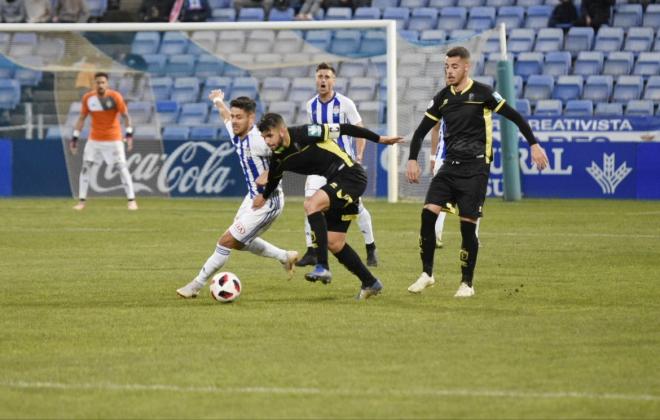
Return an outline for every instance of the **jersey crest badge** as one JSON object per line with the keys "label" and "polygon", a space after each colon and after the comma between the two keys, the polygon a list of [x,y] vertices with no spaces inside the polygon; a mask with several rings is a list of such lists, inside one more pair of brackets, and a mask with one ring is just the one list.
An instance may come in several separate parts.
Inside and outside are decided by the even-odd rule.
{"label": "jersey crest badge", "polygon": [[340,107],[338,106],[334,106],[333,109],[333,115],[337,115],[340,114]]}
{"label": "jersey crest badge", "polygon": [[313,137],[321,137],[322,133],[322,127],[319,125],[308,125],[307,130],[308,128],[308,136]]}

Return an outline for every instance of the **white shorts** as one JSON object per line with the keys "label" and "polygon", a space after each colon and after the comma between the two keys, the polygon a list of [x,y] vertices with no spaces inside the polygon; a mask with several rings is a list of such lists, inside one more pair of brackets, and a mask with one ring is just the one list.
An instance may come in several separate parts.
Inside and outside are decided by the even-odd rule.
{"label": "white shorts", "polygon": [[258,209],[252,209],[253,200],[248,193],[245,197],[235,216],[234,221],[229,228],[230,234],[238,241],[244,244],[248,244],[255,238],[267,230],[282,212],[284,208],[284,196],[281,191],[277,191],[266,201],[265,205]]}
{"label": "white shorts", "polygon": [[113,141],[102,141],[88,140],[85,146],[83,157],[83,161],[90,161],[95,163],[99,163],[104,160],[109,166],[119,163],[126,163],[126,159],[124,145],[121,140]]}
{"label": "white shorts", "polygon": [[306,179],[305,186],[305,198],[308,198],[315,194],[317,191],[327,183],[327,179],[323,176],[319,175],[308,175]]}

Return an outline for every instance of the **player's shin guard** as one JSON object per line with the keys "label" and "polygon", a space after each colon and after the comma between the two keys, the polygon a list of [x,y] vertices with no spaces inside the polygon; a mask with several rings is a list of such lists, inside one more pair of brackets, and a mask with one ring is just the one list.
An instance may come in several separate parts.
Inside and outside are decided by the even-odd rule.
{"label": "player's shin guard", "polygon": [[471,287],[472,285],[473,276],[479,247],[476,232],[477,225],[474,223],[465,221],[461,221],[460,225],[462,238],[462,247],[460,253],[462,276],[462,281]]}
{"label": "player's shin guard", "polygon": [[420,254],[424,272],[430,276],[433,276],[434,255],[436,246],[435,223],[438,215],[427,209],[423,209],[421,217],[420,240]]}
{"label": "player's shin guard", "polygon": [[78,196],[79,200],[86,200],[87,195],[90,181],[90,172],[95,163],[88,161],[84,161],[82,167],[79,178],[79,192]]}
{"label": "player's shin guard", "polygon": [[364,264],[357,253],[352,249],[348,243],[345,243],[343,248],[338,252],[334,254],[338,261],[359,278],[362,283],[362,287],[370,287],[375,283],[376,279]]}
{"label": "player's shin guard", "polygon": [[218,244],[215,251],[208,259],[205,263],[197,276],[194,280],[199,283],[203,285],[207,282],[209,278],[225,264],[229,258],[232,249],[224,247]]}
{"label": "player's shin guard", "polygon": [[307,216],[313,235],[313,240],[316,245],[317,263],[327,269],[329,269],[328,260],[328,237],[327,223],[323,212],[317,212]]}

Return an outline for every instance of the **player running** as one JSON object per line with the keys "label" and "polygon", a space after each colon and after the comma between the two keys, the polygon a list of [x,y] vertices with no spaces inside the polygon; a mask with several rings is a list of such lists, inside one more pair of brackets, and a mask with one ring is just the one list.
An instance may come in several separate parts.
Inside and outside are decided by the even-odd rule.
{"label": "player running", "polygon": [[177,290],[177,294],[184,298],[195,298],[212,275],[227,263],[232,250],[247,250],[257,255],[277,259],[281,263],[291,279],[299,254],[295,251],[285,251],[258,237],[267,230],[282,212],[284,207],[284,197],[279,182],[274,185],[267,201],[258,209],[252,207],[252,199],[264,190],[256,184],[256,180],[263,172],[268,170],[271,151],[255,126],[256,103],[251,98],[239,97],[230,102],[230,109],[224,102],[224,93],[220,90],[214,90],[209,94],[209,98],[218,110],[230,135],[242,168],[248,191],[236,215],[232,224],[218,240],[215,251],[208,259],[198,274],[191,282]]}

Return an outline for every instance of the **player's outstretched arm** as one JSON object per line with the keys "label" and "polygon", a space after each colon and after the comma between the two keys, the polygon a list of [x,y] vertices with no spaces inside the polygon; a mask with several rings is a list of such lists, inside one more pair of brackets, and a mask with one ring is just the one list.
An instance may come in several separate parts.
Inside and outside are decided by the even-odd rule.
{"label": "player's outstretched arm", "polygon": [[[403,137],[399,136],[381,136],[374,132],[366,128],[360,126],[349,124],[340,124],[338,135],[346,135],[358,138],[363,138],[370,141],[383,144],[390,145],[400,143],[404,141]],[[330,127],[331,133],[332,135],[332,127]]]}
{"label": "player's outstretched arm", "polygon": [[517,125],[521,133],[525,138],[530,146],[532,160],[536,165],[539,170],[545,169],[549,164],[547,156],[544,150],[534,137],[531,127],[520,113],[506,103],[496,112],[508,119]]}
{"label": "player's outstretched arm", "polygon": [[406,176],[409,183],[419,183],[419,180],[421,173],[417,160],[423,140],[426,135],[434,126],[438,121],[431,118],[425,115],[423,119],[414,133],[411,141],[409,157],[406,170]]}
{"label": "player's outstretched arm", "polygon": [[230,110],[226,105],[224,101],[224,97],[225,95],[223,91],[218,89],[219,90],[212,90],[209,94],[208,98],[212,102],[214,106],[219,112],[224,122],[229,121],[231,118]]}

